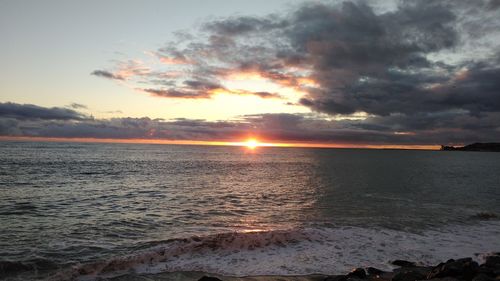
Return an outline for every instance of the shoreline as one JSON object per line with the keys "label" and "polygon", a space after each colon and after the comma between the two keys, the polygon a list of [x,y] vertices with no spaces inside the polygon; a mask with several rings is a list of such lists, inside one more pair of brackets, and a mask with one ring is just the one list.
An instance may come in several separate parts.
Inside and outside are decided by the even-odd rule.
{"label": "shoreline", "polygon": [[264,281],[268,280],[271,281],[412,281],[421,280],[444,281],[496,281],[500,280],[500,252],[494,252],[484,257],[484,261],[480,263],[476,262],[473,258],[450,259],[445,262],[433,265],[424,265],[416,262],[401,260],[395,260],[390,263],[396,268],[391,271],[385,271],[372,267],[363,268],[359,267],[344,275],[328,275],[320,274],[298,275],[277,275],[243,276],[241,277],[207,273],[198,271],[183,271],[169,272],[154,274],[132,274],[97,280],[122,281],[137,281],[141,280],[170,281]]}
{"label": "shoreline", "polygon": [[[94,262],[77,264],[62,268],[45,260],[41,260],[34,264],[7,261],[0,263],[0,280],[71,280],[89,281],[94,280],[132,281],[147,280],[171,281],[198,280],[205,276],[215,277],[225,281],[258,281],[265,280],[298,281],[321,280],[341,276],[356,267],[362,268],[369,277],[374,272],[385,272],[385,278],[364,278],[365,281],[414,281],[412,280],[393,280],[390,274],[398,271],[399,266],[407,266],[410,262],[389,262],[396,260],[416,261],[413,267],[421,267],[420,271],[427,270],[450,258],[457,259],[468,256],[476,264],[483,264],[489,256],[497,256],[500,261],[500,245],[497,239],[500,230],[496,221],[493,231],[487,232],[492,225],[488,224],[475,229],[465,228],[455,228],[450,232],[428,232],[424,235],[363,229],[353,227],[329,229],[306,229],[290,231],[273,231],[257,233],[230,233],[176,240],[168,244],[154,245],[133,255],[119,256]],[[474,281],[500,281],[500,277],[496,278]],[[360,245],[369,246],[359,253]],[[329,279],[329,281],[357,281],[344,279],[336,280]],[[380,254],[381,249],[392,249]],[[440,241],[446,243],[451,240],[451,244],[443,245]],[[327,237],[339,238],[331,241]],[[472,279],[461,279],[461,281],[472,281]],[[440,248],[439,254],[433,250]],[[497,276],[500,271],[500,264],[497,270]],[[216,279],[204,281],[218,281]]]}
{"label": "shoreline", "polygon": [[167,272],[155,274],[135,274],[116,277],[102,280],[115,281],[141,281],[145,280],[152,281],[194,281],[198,280],[205,281],[215,281],[219,280],[228,281],[263,281],[267,280],[274,281],[321,281],[332,276],[320,274],[298,275],[269,275],[247,276],[240,276],[242,277],[216,274],[198,271],[178,271],[174,272]]}

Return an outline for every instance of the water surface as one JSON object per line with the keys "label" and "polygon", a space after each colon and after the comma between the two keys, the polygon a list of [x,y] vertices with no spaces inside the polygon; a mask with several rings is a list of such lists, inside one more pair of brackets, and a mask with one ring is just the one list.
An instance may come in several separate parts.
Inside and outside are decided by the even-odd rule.
{"label": "water surface", "polygon": [[[375,265],[382,267],[394,256],[432,261],[479,252],[500,250],[500,225],[497,220],[481,221],[476,215],[482,212],[500,214],[500,154],[483,152],[458,152],[344,149],[260,148],[253,150],[237,147],[125,144],[0,142],[0,263],[22,265],[2,274],[5,278],[44,277],[64,272],[67,279],[118,273],[122,271],[155,272],[178,270],[201,270],[234,275],[277,274],[340,273],[352,266]],[[118,268],[106,266],[109,261],[134,260]],[[83,264],[89,268],[85,274],[69,272]]]}

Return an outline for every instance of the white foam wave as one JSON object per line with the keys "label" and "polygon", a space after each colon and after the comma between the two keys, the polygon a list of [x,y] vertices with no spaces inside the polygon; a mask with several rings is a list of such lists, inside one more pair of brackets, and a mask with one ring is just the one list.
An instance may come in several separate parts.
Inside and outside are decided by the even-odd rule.
{"label": "white foam wave", "polygon": [[137,273],[156,273],[170,271],[200,271],[237,276],[260,275],[301,275],[317,273],[324,274],[343,274],[356,267],[366,267],[371,266],[386,270],[392,269],[389,260],[402,259],[421,262],[425,264],[435,264],[450,258],[473,257],[480,258],[476,253],[485,253],[500,250],[500,222],[495,221],[469,226],[452,226],[439,230],[427,231],[421,234],[409,233],[385,229],[369,229],[357,227],[325,228],[311,228],[296,230],[247,233],[230,233],[172,241],[135,255],[94,264],[76,267],[68,277],[84,280],[120,274],[133,270]]}

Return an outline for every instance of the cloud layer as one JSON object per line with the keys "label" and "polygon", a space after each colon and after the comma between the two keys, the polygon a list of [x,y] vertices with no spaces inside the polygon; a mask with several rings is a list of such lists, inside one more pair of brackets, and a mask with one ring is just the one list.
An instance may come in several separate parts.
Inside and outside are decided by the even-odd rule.
{"label": "cloud layer", "polygon": [[500,123],[500,114],[485,114],[481,116],[471,117],[460,116],[452,112],[438,116],[426,113],[416,118],[409,118],[404,115],[395,115],[388,117],[371,116],[365,119],[354,118],[350,119],[332,120],[309,114],[265,114],[241,116],[235,120],[217,121],[195,120],[182,118],[171,120],[145,118],[125,118],[95,119],[69,109],[57,108],[45,108],[32,105],[25,105],[10,103],[0,103],[0,136],[56,137],[65,138],[104,138],[127,139],[177,140],[222,141],[240,141],[250,136],[257,136],[263,140],[274,142],[303,142],[362,145],[370,144],[375,145],[397,144],[402,145],[420,144],[465,143],[476,141],[490,141],[500,138],[498,127]]}
{"label": "cloud layer", "polygon": [[[184,99],[208,99],[220,93],[282,99],[285,104],[305,106],[311,110],[312,114],[272,114],[241,116],[236,119],[216,122],[183,119],[166,121],[162,120],[128,118],[104,120],[82,119],[81,115],[74,111],[51,109],[39,110],[40,115],[36,121],[29,114],[19,112],[21,105],[3,103],[2,114],[3,134],[14,131],[21,135],[72,136],[77,133],[95,137],[117,137],[185,139],[230,139],[250,131],[261,134],[272,140],[366,143],[413,143],[424,144],[459,143],[477,141],[498,141],[500,136],[500,6],[497,1],[431,0],[411,1],[400,0],[389,5],[386,1],[348,1],[340,3],[307,2],[283,13],[260,17],[238,16],[217,19],[204,23],[199,31],[190,33],[177,33],[179,39],[147,54],[153,61],[131,60],[119,63],[109,70],[95,70],[92,75],[119,81],[156,97]],[[227,82],[235,75],[255,75],[272,83],[295,90],[303,95],[294,98],[284,97],[281,93],[228,87]],[[76,114],[76,118],[62,119],[56,116]],[[25,122],[36,122],[39,126],[25,126]]]}
{"label": "cloud layer", "polygon": [[[83,120],[86,116],[72,109],[56,107],[49,108],[28,104],[20,104],[8,102],[6,103],[0,103],[0,118],[4,119],[25,120]],[[74,103],[72,107],[81,109],[82,105]]]}

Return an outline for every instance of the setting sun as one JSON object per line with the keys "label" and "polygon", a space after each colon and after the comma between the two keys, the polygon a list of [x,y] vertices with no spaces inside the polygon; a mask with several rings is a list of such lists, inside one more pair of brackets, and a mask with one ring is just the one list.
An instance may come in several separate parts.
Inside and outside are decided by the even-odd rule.
{"label": "setting sun", "polygon": [[259,146],[259,142],[255,139],[250,139],[245,142],[246,147],[250,149],[254,149]]}

